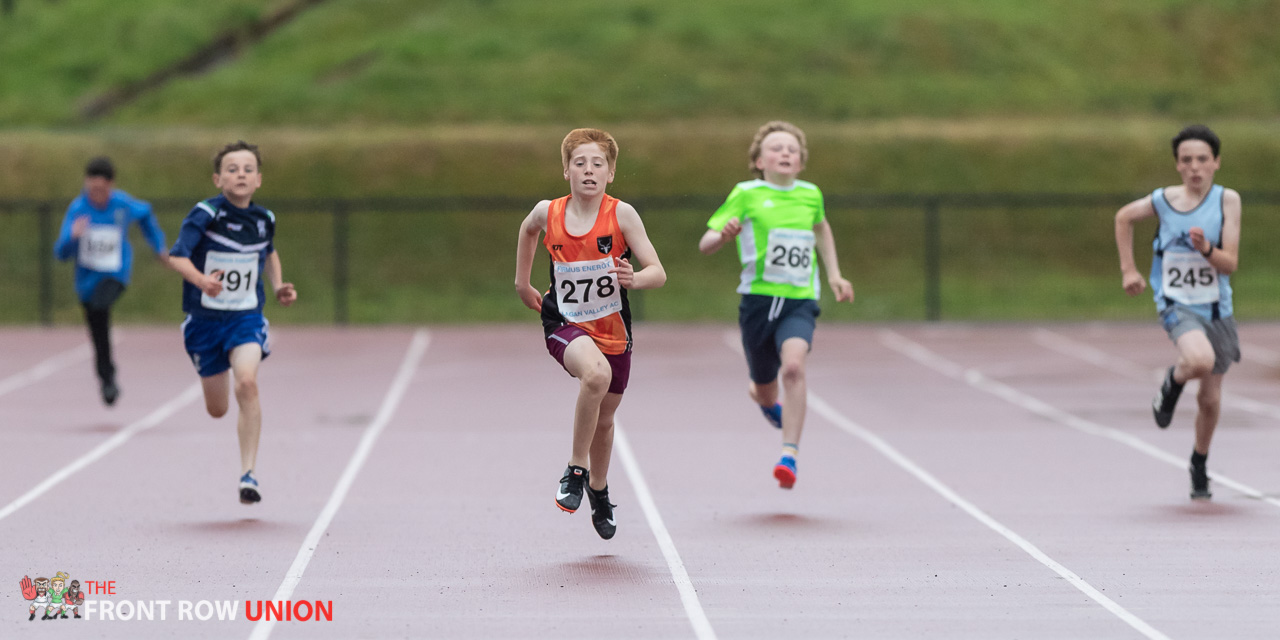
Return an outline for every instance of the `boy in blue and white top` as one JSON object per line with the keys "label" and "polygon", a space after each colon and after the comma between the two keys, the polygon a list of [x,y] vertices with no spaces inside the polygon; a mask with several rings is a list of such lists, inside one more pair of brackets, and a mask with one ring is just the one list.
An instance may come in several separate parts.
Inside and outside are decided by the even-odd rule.
{"label": "boy in blue and white top", "polygon": [[55,247],[55,255],[61,260],[75,259],[75,287],[83,308],[96,356],[96,367],[102,399],[109,406],[113,405],[119,394],[111,351],[110,328],[110,310],[129,283],[133,256],[128,236],[128,225],[136,223],[150,246],[162,263],[167,262],[164,234],[153,215],[151,205],[114,188],[115,168],[108,157],[96,157],[86,165],[83,192],[68,206]]}
{"label": "boy in blue and white top", "polygon": [[1238,267],[1242,203],[1238,192],[1212,183],[1220,164],[1220,140],[1207,126],[1195,125],[1183,129],[1172,141],[1177,170],[1183,179],[1181,185],[1157,189],[1150,195],[1126,205],[1116,214],[1115,231],[1125,291],[1131,296],[1139,294],[1146,286],[1136,267],[1132,243],[1134,222],[1155,216],[1159,224],[1153,243],[1153,261],[1149,279],[1163,326],[1180,353],[1176,365],[1170,367],[1152,405],[1157,426],[1168,427],[1184,383],[1193,378],[1200,379],[1194,445],[1190,467],[1193,500],[1211,498],[1206,465],[1209,446],[1219,418],[1223,374],[1241,357],[1233,312],[1230,276]]}
{"label": "boy in blue and white top", "polygon": [[259,363],[269,354],[268,323],[262,313],[265,301],[263,275],[271,282],[275,298],[286,308],[297,299],[293,285],[283,281],[280,260],[274,248],[275,215],[252,202],[253,193],[261,186],[260,157],[257,147],[240,140],[223,148],[215,157],[213,181],[222,194],[197,204],[184,220],[169,260],[174,269],[183,275],[183,308],[188,314],[183,324],[185,347],[201,378],[207,411],[216,419],[228,411],[230,384],[228,370],[234,372],[235,394],[239,408],[238,431],[242,467],[239,488],[241,503],[254,504],[261,498],[254,470],[261,426],[261,409],[256,380]]}

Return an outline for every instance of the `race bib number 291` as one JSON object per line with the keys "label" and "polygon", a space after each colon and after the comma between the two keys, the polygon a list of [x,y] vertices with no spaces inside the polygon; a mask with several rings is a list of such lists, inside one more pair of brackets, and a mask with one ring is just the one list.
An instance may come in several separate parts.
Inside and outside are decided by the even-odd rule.
{"label": "race bib number 291", "polygon": [[555,294],[559,312],[569,322],[584,322],[598,319],[622,311],[621,290],[615,275],[607,271],[614,266],[612,256],[597,261],[553,262]]}
{"label": "race bib number 291", "polygon": [[240,253],[209,251],[206,256],[204,272],[207,276],[217,270],[222,272],[221,281],[224,289],[214,298],[202,293],[201,305],[208,309],[235,311],[253,309],[257,307],[258,257],[258,253]]}
{"label": "race bib number 291", "polygon": [[1163,281],[1163,294],[1176,302],[1188,305],[1207,304],[1219,301],[1220,291],[1217,272],[1201,254],[1194,252],[1171,252],[1165,251],[1162,259]]}

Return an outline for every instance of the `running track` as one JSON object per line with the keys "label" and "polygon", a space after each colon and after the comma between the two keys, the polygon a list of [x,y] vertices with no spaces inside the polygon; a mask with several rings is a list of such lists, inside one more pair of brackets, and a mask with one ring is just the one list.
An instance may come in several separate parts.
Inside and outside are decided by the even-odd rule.
{"label": "running track", "polygon": [[[1280,625],[1280,356],[1280,325],[1243,325],[1245,360],[1232,371],[1209,469],[1218,474],[1210,504],[1186,498],[1195,386],[1189,387],[1170,430],[1154,428],[1148,402],[1173,350],[1156,325],[820,326],[807,380],[812,396],[795,491],[779,491],[770,474],[780,441],[745,397],[745,370],[729,327],[642,325],[610,479],[620,531],[611,542],[596,538],[586,508],[568,517],[551,503],[567,454],[575,385],[545,353],[536,322],[517,327],[337,330],[278,327],[260,381],[266,418],[258,466],[265,502],[250,508],[237,503],[235,416],[216,421],[205,414],[175,328],[118,331],[122,399],[110,411],[99,405],[82,329],[0,331],[0,580],[0,637],[417,638],[1275,638]],[[115,580],[114,601],[236,601],[236,621],[168,621],[28,620],[17,581],[60,571],[83,580]],[[244,600],[332,600],[334,621],[257,624],[244,620]]]}

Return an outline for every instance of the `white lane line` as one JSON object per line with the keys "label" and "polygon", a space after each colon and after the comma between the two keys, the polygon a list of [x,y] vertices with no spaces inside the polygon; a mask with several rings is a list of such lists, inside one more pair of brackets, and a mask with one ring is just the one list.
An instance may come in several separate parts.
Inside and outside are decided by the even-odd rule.
{"label": "white lane line", "polygon": [[695,589],[682,560],[656,506],[627,438],[620,424],[615,421],[615,434],[614,445],[624,464],[624,468],[636,494],[641,507],[664,556],[679,593],[687,615],[699,640],[715,640],[716,635],[702,608]]}
{"label": "white lane line", "polygon": [[63,368],[78,361],[88,358],[91,352],[89,345],[81,345],[49,358],[24,371],[12,375],[0,381],[0,396],[4,395],[27,386],[49,376]]}
{"label": "white lane line", "polygon": [[[303,542],[293,562],[273,599],[277,601],[290,600],[320,542],[373,448],[377,439],[395,413],[430,342],[428,331],[418,330],[414,335],[402,362],[378,412],[374,419],[365,429],[361,439],[326,503]],[[276,621],[265,618],[257,623],[249,636],[251,640],[264,640],[269,637]]]}
{"label": "white lane line", "polygon": [[179,395],[158,408],[150,414],[119,431],[93,449],[57,471],[32,489],[0,510],[0,520],[4,519],[76,473],[125,443],[134,435],[160,425],[163,421],[202,395],[200,383],[196,383],[186,389]]}
{"label": "white lane line", "polygon": [[[1125,376],[1150,381],[1153,377],[1140,366],[1129,361],[1106,354],[1089,345],[1045,329],[1038,329],[1033,335],[1034,342],[1054,351],[1089,362],[1109,371]],[[1224,389],[1221,396],[1229,405],[1263,417],[1280,420],[1280,407],[1234,394]],[[1167,368],[1155,370],[1155,382],[1159,383],[1163,378]]]}
{"label": "white lane line", "polygon": [[865,442],[891,461],[932,489],[948,501],[1011,542],[1147,638],[1154,640],[1169,640],[1168,637],[1103,594],[1078,575],[1049,556],[1033,544],[986,513],[959,495],[952,489],[916,464],[877,435],[848,419],[811,391],[808,395],[809,406],[839,428]]}
{"label": "white lane line", "polygon": [[[839,428],[865,442],[947,500],[1011,542],[1062,577],[1079,590],[1151,640],[1171,640],[1160,632],[1107,597],[1076,574],[1051,558],[1037,547],[960,496],[953,490],[902,454],[874,433],[858,425],[836,410],[813,392],[808,392],[807,397],[809,407]],[[960,374],[962,370],[958,365],[938,358],[933,364],[950,373]],[[726,332],[723,337],[726,344],[732,349],[741,353],[743,348],[733,332]]]}
{"label": "white lane line", "polygon": [[[1078,417],[1004,384],[991,379],[976,369],[967,369],[890,330],[882,330],[878,336],[882,344],[946,376],[959,380],[1037,415],[1082,432],[1121,443],[1156,459],[1181,469],[1186,469],[1188,462],[1185,458],[1172,454],[1126,432]],[[1217,482],[1247,496],[1280,507],[1280,499],[1266,495],[1262,491],[1215,472],[1210,472],[1209,476]]]}

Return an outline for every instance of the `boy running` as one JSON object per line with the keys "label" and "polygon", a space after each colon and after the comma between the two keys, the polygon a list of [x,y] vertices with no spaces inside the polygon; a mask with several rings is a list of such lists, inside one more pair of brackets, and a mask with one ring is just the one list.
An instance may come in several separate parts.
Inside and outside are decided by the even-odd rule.
{"label": "boy running", "polygon": [[[769,423],[782,430],[782,455],[773,472],[781,488],[792,489],[797,477],[796,460],[806,409],[805,363],[812,344],[820,295],[819,273],[813,257],[815,245],[828,271],[827,280],[838,302],[854,300],[853,285],[841,275],[833,236],[825,212],[821,191],[812,183],[796,179],[808,159],[805,134],[791,122],[771,121],[757,131],[749,149],[749,167],[757,179],[737,184],[710,220],[698,248],[710,256],[736,236],[741,267],[739,322],[749,373],[749,396],[758,404]],[[786,411],[779,402],[778,374],[781,370]]]}
{"label": "boy running", "polygon": [[150,246],[162,263],[167,263],[164,234],[153,215],[150,204],[134,198],[125,192],[114,188],[115,169],[109,158],[98,157],[90,160],[85,169],[83,192],[68,206],[54,250],[60,261],[75,258],[75,288],[82,305],[94,350],[102,400],[108,406],[115,404],[120,392],[111,350],[110,325],[111,308],[129,284],[132,262],[132,250],[128,237],[128,226],[136,222]]}
{"label": "boy running", "polygon": [[252,196],[261,185],[260,158],[257,146],[239,141],[225,146],[214,158],[213,182],[222,194],[198,203],[184,219],[177,241],[170,253],[172,267],[184,276],[183,309],[188,315],[182,326],[186,349],[201,378],[207,411],[217,419],[228,411],[230,384],[228,370],[234,371],[235,395],[239,407],[238,434],[242,465],[239,486],[240,502],[253,505],[261,499],[258,482],[254,474],[262,418],[256,378],[260,362],[269,355],[268,323],[263,314],[265,300],[262,273],[271,281],[275,298],[286,308],[297,299],[293,284],[283,281],[280,260],[273,244],[276,220],[272,212],[253,203]]}
{"label": "boy running", "polygon": [[1222,380],[1231,363],[1240,360],[1239,342],[1233,315],[1230,275],[1237,270],[1242,206],[1240,194],[1212,182],[1220,165],[1218,136],[1204,125],[1192,125],[1180,131],[1171,142],[1182,184],[1160,189],[1119,209],[1115,219],[1115,235],[1119,254],[1123,288],[1131,297],[1142,292],[1146,285],[1136,267],[1133,252],[1133,223],[1155,216],[1158,220],[1149,279],[1163,327],[1179,351],[1177,363],[1170,367],[1152,405],[1155,421],[1161,429],[1169,425],[1185,382],[1200,379],[1194,446],[1189,465],[1192,499],[1211,499],[1206,463],[1210,444],[1219,418]]}
{"label": "boy running", "polygon": [[[604,540],[614,537],[616,526],[608,492],[607,476],[612,452],[614,417],[629,379],[632,347],[631,320],[627,289],[654,289],[663,285],[667,277],[635,208],[605,194],[606,185],[613,182],[618,149],[613,137],[598,129],[574,129],[564,138],[561,149],[564,177],[569,183],[570,195],[537,204],[522,223],[518,239],[515,289],[525,306],[541,313],[547,349],[569,374],[581,382],[575,412],[571,455],[557,492],[556,505],[569,514],[579,509],[585,483],[595,530]],[[543,243],[551,255],[551,286],[544,295],[529,284],[538,233],[544,233]],[[633,253],[644,268],[636,271],[629,260]]]}

